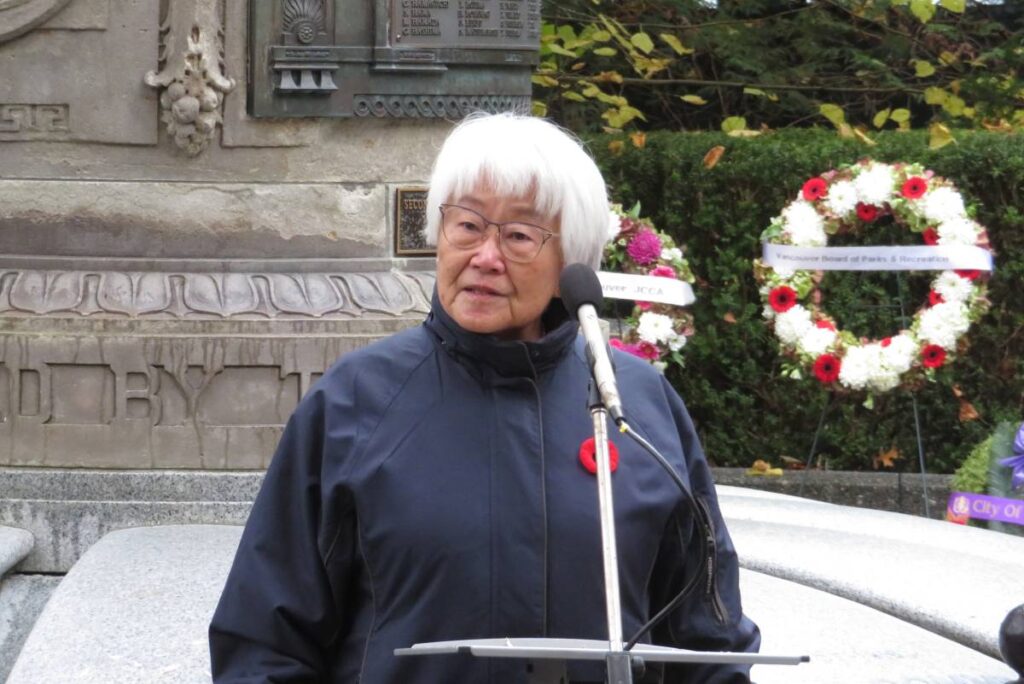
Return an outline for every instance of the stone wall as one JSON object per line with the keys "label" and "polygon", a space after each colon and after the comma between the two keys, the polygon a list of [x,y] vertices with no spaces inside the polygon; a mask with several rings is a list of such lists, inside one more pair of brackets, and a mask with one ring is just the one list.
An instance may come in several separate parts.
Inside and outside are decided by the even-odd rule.
{"label": "stone wall", "polygon": [[425,186],[434,154],[451,123],[438,119],[255,119],[246,114],[249,2],[229,0],[7,0],[0,3],[0,465],[61,467],[245,469],[265,467],[283,424],[301,395],[338,355],[423,319],[433,285],[432,258],[395,252],[396,197],[400,189]]}

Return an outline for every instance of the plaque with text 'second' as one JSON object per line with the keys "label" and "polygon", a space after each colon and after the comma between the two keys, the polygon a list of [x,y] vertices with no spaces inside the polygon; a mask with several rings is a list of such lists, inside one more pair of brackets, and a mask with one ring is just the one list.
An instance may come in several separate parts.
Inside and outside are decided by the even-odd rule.
{"label": "plaque with text 'second'", "polygon": [[250,57],[249,112],[256,117],[349,117],[458,119],[473,111],[529,111],[531,91],[530,75],[539,58],[541,0],[250,0]]}

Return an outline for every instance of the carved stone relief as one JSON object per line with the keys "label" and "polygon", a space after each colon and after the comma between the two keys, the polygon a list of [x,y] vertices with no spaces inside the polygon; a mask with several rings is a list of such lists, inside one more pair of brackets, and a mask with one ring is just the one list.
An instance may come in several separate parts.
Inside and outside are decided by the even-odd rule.
{"label": "carved stone relief", "polygon": [[166,4],[166,15],[161,22],[161,50],[159,71],[149,71],[143,80],[149,86],[160,89],[161,118],[176,146],[190,156],[197,156],[207,147],[222,120],[220,109],[224,95],[235,89],[236,81],[223,75],[223,43],[222,6],[220,0],[177,0]]}
{"label": "carved stone relief", "polygon": [[13,39],[31,30],[61,10],[64,6],[68,4],[69,0],[0,0],[0,43]]}
{"label": "carved stone relief", "polygon": [[308,274],[298,273],[198,273],[54,271],[0,268],[0,314],[17,313],[29,315],[74,314],[83,316],[112,315],[140,318],[229,318],[257,316],[268,319],[293,317],[332,318],[356,318],[368,313],[398,316],[427,312],[433,286],[433,275],[397,272]]}

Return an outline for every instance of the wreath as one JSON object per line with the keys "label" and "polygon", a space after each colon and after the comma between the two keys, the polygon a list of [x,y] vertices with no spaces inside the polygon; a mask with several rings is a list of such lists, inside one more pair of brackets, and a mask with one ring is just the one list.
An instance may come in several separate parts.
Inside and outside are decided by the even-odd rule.
{"label": "wreath", "polygon": [[[789,375],[800,379],[808,369],[823,384],[839,390],[885,392],[900,387],[915,389],[925,380],[934,380],[935,371],[952,361],[957,351],[965,348],[967,331],[987,310],[986,288],[987,272],[972,270],[941,271],[931,283],[927,302],[914,314],[910,328],[879,340],[861,338],[838,327],[822,306],[821,271],[773,268],[755,259],[754,274],[761,286],[764,318],[770,322],[782,352],[796,362],[787,369]],[[986,233],[952,183],[917,164],[888,164],[866,160],[806,180],[797,198],[789,203],[762,234],[762,242],[803,247],[825,247],[829,236],[844,233],[858,234],[886,215],[897,225],[918,234],[925,245],[956,246],[977,246],[991,252]]]}
{"label": "wreath", "polygon": [[[619,204],[610,205],[609,240],[603,254],[604,269],[609,271],[630,274],[671,278],[691,284],[696,281],[682,249],[677,246],[671,236],[656,229],[649,219],[640,217],[640,204],[627,211]],[[613,330],[612,346],[646,360],[663,372],[669,363],[683,366],[681,351],[694,331],[692,315],[683,307],[653,302],[636,301],[617,332]]]}

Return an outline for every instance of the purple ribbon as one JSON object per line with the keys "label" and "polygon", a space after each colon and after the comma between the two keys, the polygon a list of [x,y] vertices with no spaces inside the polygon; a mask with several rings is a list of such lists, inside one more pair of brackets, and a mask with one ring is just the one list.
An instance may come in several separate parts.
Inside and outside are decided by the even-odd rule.
{"label": "purple ribbon", "polygon": [[991,520],[1020,525],[1024,525],[1024,501],[963,492],[951,492],[947,507],[950,514],[958,518],[967,517],[982,520]]}

